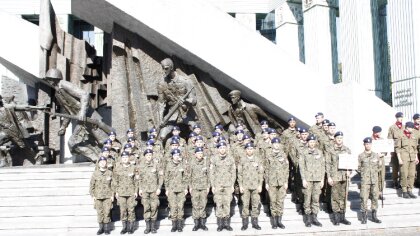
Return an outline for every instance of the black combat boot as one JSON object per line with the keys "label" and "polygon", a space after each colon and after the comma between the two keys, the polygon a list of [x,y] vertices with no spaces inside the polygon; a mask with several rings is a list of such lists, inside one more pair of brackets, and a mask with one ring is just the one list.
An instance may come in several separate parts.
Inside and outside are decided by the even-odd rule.
{"label": "black combat boot", "polygon": [[110,233],[110,223],[106,223],[105,225],[104,223],[104,231],[105,235],[109,235]]}
{"label": "black combat boot", "polygon": [[223,230],[223,226],[222,219],[223,218],[217,217],[217,227],[218,225],[217,230],[219,232]]}
{"label": "black combat boot", "polygon": [[243,231],[247,229],[248,227],[249,222],[249,218],[247,217],[243,217],[242,220],[242,225],[241,230]]}
{"label": "black combat boot", "polygon": [[270,220],[272,227],[272,229],[277,229],[278,225],[277,224],[276,218],[277,220],[276,216],[272,216],[271,218],[270,216]]}
{"label": "black combat boot", "polygon": [[133,234],[134,232],[134,221],[132,222],[128,222],[127,226],[127,230],[128,234]]}
{"label": "black combat boot", "polygon": [[144,231],[144,234],[147,234],[151,232],[151,227],[150,222],[151,224],[150,220],[145,220],[145,223],[146,227]]}
{"label": "black combat boot", "polygon": [[367,222],[367,212],[361,212],[362,217],[361,222],[361,224],[366,224]]}
{"label": "black combat boot", "polygon": [[127,222],[126,221],[122,221],[122,229],[120,233],[120,234],[124,234],[127,233]]}
{"label": "black combat boot", "polygon": [[151,229],[151,233],[153,234],[157,233],[156,224],[156,220],[151,220],[150,225]]}
{"label": "black combat boot", "polygon": [[314,214],[313,212],[312,217],[312,222],[315,226],[322,227],[322,225],[318,220],[317,218],[317,214]]}
{"label": "black combat boot", "polygon": [[345,216],[345,212],[341,212],[343,213],[340,213],[340,217],[341,215],[340,219],[340,223],[342,223],[346,225],[351,225],[351,222],[346,219]]}
{"label": "black combat boot", "polygon": [[231,221],[231,219],[232,218],[229,217],[225,218],[224,228],[229,231],[233,231],[233,229],[230,225]]}
{"label": "black combat boot", "polygon": [[311,218],[309,214],[304,214],[303,216],[303,220],[304,222],[306,227],[311,227]]}
{"label": "black combat boot", "polygon": [[99,230],[97,231],[97,235],[100,235],[104,233],[104,224],[103,223],[99,223]]}
{"label": "black combat boot", "polygon": [[335,212],[333,212],[332,215],[332,221],[333,225],[338,226],[340,222],[339,214]]}
{"label": "black combat boot", "polygon": [[178,232],[182,232],[183,230],[183,220],[179,220],[178,218],[177,223],[177,230]]}
{"label": "black combat boot", "polygon": [[385,200],[385,196],[384,198],[383,194],[380,194],[379,196],[379,200]]}
{"label": "black combat boot", "polygon": [[376,210],[372,210],[372,221],[375,223],[381,223],[381,219],[380,221],[377,217],[377,211]]}
{"label": "black combat boot", "polygon": [[177,230],[177,221],[176,220],[172,220],[172,225],[171,232],[176,232]]}
{"label": "black combat boot", "polygon": [[407,192],[403,192],[402,195],[402,197],[407,199],[410,198],[410,197]]}
{"label": "black combat boot", "polygon": [[194,226],[192,230],[192,231],[196,231],[200,228],[200,224],[199,219],[194,219]]}
{"label": "black combat boot", "polygon": [[276,220],[278,227],[282,228],[280,229],[285,229],[285,227],[282,223],[282,215],[278,216],[276,216]]}
{"label": "black combat boot", "polygon": [[258,229],[256,230],[261,230],[261,228],[258,224],[258,219],[257,217],[253,217],[251,218],[252,228]]}
{"label": "black combat boot", "polygon": [[209,230],[208,229],[206,226],[206,218],[202,218],[200,219],[200,223],[201,229],[203,229],[205,231]]}
{"label": "black combat boot", "polygon": [[409,197],[414,199],[418,197],[416,196],[411,192],[413,191],[408,191],[407,193]]}

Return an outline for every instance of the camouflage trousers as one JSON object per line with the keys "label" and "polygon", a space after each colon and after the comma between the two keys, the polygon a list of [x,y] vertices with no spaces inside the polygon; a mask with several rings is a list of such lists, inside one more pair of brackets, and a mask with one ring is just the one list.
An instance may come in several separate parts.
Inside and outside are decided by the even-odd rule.
{"label": "camouflage trousers", "polygon": [[222,187],[221,189],[215,192],[214,193],[214,201],[216,204],[216,217],[221,218],[225,218],[230,217],[230,209],[232,198],[232,192],[230,188],[228,188]]}
{"label": "camouflage trousers", "polygon": [[319,211],[319,200],[321,192],[321,182],[319,181],[307,181],[308,185],[307,188],[303,188],[304,200],[304,210],[305,214],[312,214],[310,213],[317,214]]}
{"label": "camouflage trousers", "polygon": [[347,182],[345,181],[334,181],[334,185],[331,188],[331,201],[332,211],[335,213],[343,213],[346,211],[345,206],[346,197],[347,193],[346,188]]}
{"label": "camouflage trousers", "polygon": [[118,204],[120,209],[120,219],[121,221],[125,221],[134,222],[136,218],[135,213],[135,208],[137,204],[136,198],[133,196],[119,196],[117,200],[118,200]]}
{"label": "camouflage trousers", "polygon": [[95,200],[94,205],[95,210],[96,208],[97,214],[97,219],[98,223],[108,223],[111,221],[110,216],[110,212],[112,208],[113,205],[111,199],[107,198],[109,199],[99,199]]}
{"label": "camouflage trousers", "polygon": [[157,196],[155,192],[145,192],[142,194],[142,198],[141,202],[143,206],[144,210],[144,219],[146,220],[150,219],[155,220],[157,219],[157,215],[158,209],[160,203],[159,200],[159,196]]}
{"label": "camouflage trousers", "polygon": [[192,215],[193,219],[207,218],[206,217],[206,212],[207,198],[208,192],[207,194],[207,189],[193,189],[191,193],[191,200],[193,209],[192,210]]}
{"label": "camouflage trousers", "polygon": [[378,184],[363,184],[362,183],[360,192],[361,202],[361,212],[367,212],[368,208],[367,210],[368,199],[370,198],[371,200],[371,208],[372,210],[376,210],[378,207],[378,195],[379,193],[378,188]]}
{"label": "camouflage trousers", "polygon": [[251,217],[258,217],[260,213],[260,196],[258,192],[258,190],[244,189],[244,191],[241,198],[243,203],[242,216],[243,218],[248,217],[249,217],[250,213],[249,209],[251,204]]}
{"label": "camouflage trousers", "polygon": [[295,201],[297,204],[302,204],[304,200],[303,191],[302,181],[299,169],[298,168],[300,167],[295,167],[296,171],[293,173],[294,177],[294,183],[292,197]]}
{"label": "camouflage trousers", "polygon": [[414,186],[414,181],[416,169],[416,165],[415,161],[409,161],[408,158],[403,158],[403,164],[401,167],[401,176],[400,178],[402,190],[403,192],[412,191],[412,190]]}
{"label": "camouflage trousers", "polygon": [[170,210],[169,214],[169,218],[172,220],[182,220],[184,215],[184,204],[186,199],[185,194],[184,192],[168,192],[168,201]]}
{"label": "camouflage trousers", "polygon": [[282,186],[270,186],[268,192],[269,192],[270,202],[270,211],[272,216],[282,216],[283,214],[284,204],[284,200],[286,196],[286,189],[284,185]]}

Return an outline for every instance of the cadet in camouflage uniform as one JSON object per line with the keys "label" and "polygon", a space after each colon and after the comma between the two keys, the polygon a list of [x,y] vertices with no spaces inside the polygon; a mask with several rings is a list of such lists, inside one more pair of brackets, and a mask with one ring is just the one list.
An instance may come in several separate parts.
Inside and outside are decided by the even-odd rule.
{"label": "cadet in camouflage uniform", "polygon": [[104,157],[100,157],[98,163],[99,161],[99,168],[93,172],[90,183],[90,195],[94,201],[94,207],[97,211],[97,218],[99,225],[99,229],[97,235],[104,234],[110,234],[110,220],[110,213],[112,206],[114,192],[112,188],[112,172],[107,169],[107,159]]}
{"label": "cadet in camouflage uniform", "polygon": [[[387,153],[378,153],[378,157],[379,155],[381,165],[379,171],[378,176],[379,174],[379,199],[384,200],[385,200],[384,196],[382,194],[383,190],[385,187],[385,176],[386,172],[385,167],[385,157]],[[372,140],[378,140],[383,139],[381,136],[382,128],[379,126],[374,126],[372,129],[373,134],[372,135]]]}
{"label": "cadet in camouflage uniform", "polygon": [[[403,120],[403,113],[401,112],[397,112],[395,116],[396,120],[395,124],[394,124],[389,127],[388,134],[388,139],[393,139],[394,141],[394,145],[396,148],[398,140],[403,136],[403,130],[404,130],[402,122]],[[392,174],[392,178],[394,183],[394,186],[397,190],[400,186],[399,181],[399,178],[398,180],[400,168],[399,159],[398,159],[396,150],[395,148],[395,152],[391,153]]]}
{"label": "cadet in camouflage uniform", "polygon": [[205,226],[206,220],[206,212],[207,196],[209,192],[210,188],[210,180],[209,176],[210,170],[210,161],[207,156],[204,155],[204,151],[203,147],[196,147],[195,152],[195,157],[190,160],[190,175],[189,191],[191,195],[192,208],[192,216],[194,220],[194,226],[192,230],[196,231],[200,228],[207,231],[209,229]]}
{"label": "cadet in camouflage uniform", "polygon": [[324,119],[324,114],[322,112],[318,112],[315,116],[316,122],[316,124],[310,127],[309,132],[317,137],[321,136],[323,132],[322,125],[322,123]]}
{"label": "cadet in camouflage uniform", "polygon": [[316,143],[317,141],[315,135],[310,135],[308,138],[308,148],[302,152],[302,156],[299,160],[299,167],[303,185],[304,189],[304,211],[305,213],[304,217],[305,227],[311,227],[311,223],[317,226],[322,226],[322,224],[318,221],[317,216],[318,211],[319,213],[319,199],[322,188],[324,184],[325,166],[325,159],[323,154],[320,150],[316,148]]}
{"label": "cadet in camouflage uniform", "polygon": [[150,232],[155,233],[157,232],[156,226],[156,222],[159,204],[159,196],[161,192],[161,188],[163,184],[163,171],[157,159],[153,157],[154,153],[152,149],[147,149],[143,153],[144,157],[140,159],[139,166],[139,185],[138,183],[139,190],[139,194],[142,198],[141,202],[143,206],[144,210],[144,217],[146,225],[144,232],[146,235]]}
{"label": "cadet in camouflage uniform", "polygon": [[345,217],[345,213],[346,199],[348,192],[347,186],[348,182],[348,179],[350,175],[350,171],[346,170],[342,170],[338,168],[339,156],[341,154],[351,154],[350,149],[343,144],[343,132],[339,131],[334,135],[334,143],[332,147],[330,147],[326,154],[326,165],[327,179],[328,183],[331,187],[331,202],[333,214],[332,221],[334,225],[338,225],[341,223],[348,225],[352,224]]}
{"label": "cadet in camouflage uniform", "polygon": [[115,152],[120,152],[121,150],[122,145],[120,141],[117,139],[116,138],[116,133],[115,131],[111,131],[109,134],[109,138],[112,142],[112,148],[117,151]]}
{"label": "cadet in camouflage uniform", "polygon": [[137,204],[136,200],[138,191],[138,183],[135,176],[136,172],[135,166],[130,164],[129,159],[129,153],[123,152],[121,156],[121,164],[116,167],[113,174],[113,188],[115,192],[118,204],[120,208],[120,218],[122,222],[122,227],[121,234],[125,234],[127,232],[131,235],[134,231],[134,223],[136,219],[135,212],[135,207]]}
{"label": "cadet in camouflage uniform", "polygon": [[294,174],[293,172],[295,183],[294,188],[292,196],[292,201],[297,204],[297,211],[301,214],[303,214],[303,204],[304,200],[303,191],[302,180],[300,172],[299,161],[302,157],[302,153],[304,152],[307,147],[307,139],[309,134],[306,128],[301,128],[299,131],[300,134],[298,139],[290,143],[290,149],[289,154],[294,167]]}
{"label": "cadet in camouflage uniform", "polygon": [[173,138],[177,138],[180,145],[180,147],[182,147],[186,146],[187,143],[185,139],[179,136],[181,132],[180,128],[178,126],[174,126],[172,129],[172,137],[169,138],[166,142],[165,147],[165,151],[169,151],[170,154],[170,145]]}
{"label": "cadet in camouflage uniform", "polygon": [[238,180],[240,191],[242,195],[243,208],[242,209],[242,221],[243,225],[241,230],[246,230],[248,227],[249,219],[250,211],[249,213],[250,204],[251,202],[251,219],[252,227],[258,230],[262,229],[258,224],[259,209],[260,205],[260,194],[262,190],[263,178],[264,170],[263,163],[259,155],[255,152],[253,143],[247,143],[245,146],[245,155],[241,157],[238,167]]}
{"label": "cadet in camouflage uniform", "polygon": [[218,146],[218,154],[212,157],[212,160],[210,170],[210,179],[211,183],[212,191],[214,195],[214,201],[216,205],[217,229],[218,233],[219,232],[224,229],[231,231],[233,230],[230,225],[230,207],[232,199],[232,194],[234,190],[234,185],[236,178],[236,169],[235,162],[232,156],[228,155],[227,144],[221,141]]}
{"label": "cadet in camouflage uniform", "polygon": [[401,175],[400,177],[403,195],[403,198],[418,198],[411,192],[414,187],[414,180],[415,176],[416,166],[419,162],[417,155],[418,153],[418,147],[419,139],[413,131],[414,129],[414,122],[406,122],[404,131],[402,136],[397,140],[397,144],[395,148],[397,153],[398,160],[400,164]]}
{"label": "cadet in camouflage uniform", "polygon": [[281,144],[279,138],[275,138],[271,140],[273,147],[267,155],[268,163],[265,170],[265,187],[269,193],[270,199],[270,204],[271,220],[272,228],[275,229],[279,227],[283,229],[286,227],[282,223],[282,218],[284,206],[284,200],[286,196],[286,192],[288,187],[289,163],[286,153],[284,152],[284,148]]}
{"label": "cadet in camouflage uniform", "polygon": [[183,160],[180,149],[175,149],[171,151],[172,157],[172,161],[168,162],[165,170],[164,181],[166,193],[168,199],[170,211],[169,215],[172,221],[172,227],[171,232],[176,232],[174,231],[182,232],[183,228],[184,204],[186,199],[185,195],[188,193],[188,176],[189,178],[188,170],[186,164]]}
{"label": "cadet in camouflage uniform", "polygon": [[364,152],[358,156],[358,172],[361,177],[361,187],[360,191],[361,203],[361,210],[362,218],[361,223],[366,225],[367,221],[367,203],[369,198],[371,198],[372,221],[376,223],[382,223],[377,217],[378,199],[378,184],[379,180],[378,177],[378,173],[380,166],[380,160],[378,154],[371,151],[372,138],[368,137],[363,140],[364,144]]}

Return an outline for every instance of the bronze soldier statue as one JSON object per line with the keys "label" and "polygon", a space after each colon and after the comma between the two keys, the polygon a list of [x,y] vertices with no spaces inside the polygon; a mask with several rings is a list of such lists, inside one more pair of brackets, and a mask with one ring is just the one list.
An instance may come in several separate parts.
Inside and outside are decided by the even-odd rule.
{"label": "bronze soldier statue", "polygon": [[186,77],[181,75],[175,71],[173,61],[167,57],[166,59],[162,60],[161,64],[165,74],[164,78],[157,84],[159,109],[160,129],[160,139],[165,140],[167,135],[169,134],[174,126],[182,123],[191,126],[196,122],[197,116],[194,110],[194,107],[197,103],[195,90],[191,81]]}

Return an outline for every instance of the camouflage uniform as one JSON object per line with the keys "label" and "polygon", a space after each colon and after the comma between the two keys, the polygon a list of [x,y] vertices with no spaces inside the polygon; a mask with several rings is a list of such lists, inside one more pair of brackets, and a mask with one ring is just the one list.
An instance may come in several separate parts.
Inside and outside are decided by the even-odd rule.
{"label": "camouflage uniform", "polygon": [[265,181],[269,188],[268,190],[270,198],[270,212],[273,217],[278,216],[282,216],[284,207],[284,200],[286,196],[286,185],[288,181],[289,171],[289,162],[285,153],[281,150],[275,153],[272,148],[270,152],[267,156],[268,160],[268,164],[265,170]]}
{"label": "camouflage uniform", "polygon": [[299,161],[302,157],[302,153],[307,149],[306,143],[301,140],[297,139],[296,139],[290,143],[289,155],[293,166],[293,171],[294,187],[292,199],[293,198],[295,199],[295,203],[299,204],[303,204],[304,197],[303,195],[303,191],[302,180],[300,172]]}
{"label": "camouflage uniform", "polygon": [[112,206],[112,200],[114,193],[112,186],[112,173],[110,170],[102,171],[98,169],[93,172],[90,183],[90,195],[95,198],[94,207],[97,211],[97,219],[98,223],[102,224],[107,224],[111,221],[110,217],[110,213]]}
{"label": "camouflage uniform", "polygon": [[242,199],[243,205],[242,214],[242,218],[249,217],[249,205],[251,199],[251,206],[252,210],[251,213],[251,217],[258,217],[260,212],[259,213],[260,196],[258,190],[263,188],[262,187],[264,168],[261,159],[258,155],[254,154],[253,156],[249,157],[246,155],[241,157],[240,162],[238,166],[238,177],[239,187],[244,191],[242,195]]}
{"label": "camouflage uniform", "polygon": [[347,186],[348,177],[347,176],[347,170],[338,170],[339,155],[344,153],[351,154],[351,152],[349,148],[343,145],[340,147],[334,144],[327,153],[326,158],[326,167],[327,177],[332,179],[334,183],[331,189],[331,201],[332,209],[334,213],[345,213],[346,209],[345,208],[345,202],[348,191]]}
{"label": "camouflage uniform", "polygon": [[139,163],[139,191],[142,195],[142,200],[141,200],[144,210],[144,218],[146,221],[149,220],[155,221],[157,219],[157,215],[159,204],[159,197],[156,193],[158,189],[161,189],[163,182],[163,171],[160,166],[159,162],[152,159],[149,163],[144,157]]}
{"label": "camouflage uniform", "polygon": [[113,177],[114,176],[112,184],[113,184],[115,191],[118,195],[118,204],[120,208],[120,217],[121,221],[134,222],[136,218],[135,213],[135,208],[137,204],[136,197],[135,195],[138,191],[138,185],[135,176],[136,171],[133,165],[124,166],[124,164],[120,164],[114,171]]}
{"label": "camouflage uniform", "polygon": [[231,155],[221,156],[216,154],[212,159],[210,170],[210,178],[212,189],[214,196],[214,201],[216,204],[216,218],[230,218],[230,205],[231,205],[233,189],[236,178],[236,167],[235,162]]}
{"label": "camouflage uniform", "polygon": [[321,191],[321,182],[323,182],[325,173],[325,159],[321,151],[321,150],[315,148],[314,150],[305,149],[302,154],[302,156],[299,160],[299,167],[302,180],[306,180],[308,185],[303,191],[304,195],[304,211],[306,215],[313,214],[317,214],[319,211],[319,198]]}
{"label": "camouflage uniform", "polygon": [[378,177],[378,172],[380,168],[380,160],[378,154],[373,152],[369,152],[369,153],[365,151],[358,156],[358,171],[361,177],[361,187],[360,191],[361,203],[361,212],[367,212],[368,208],[367,202],[370,196],[371,200],[371,209],[375,211],[378,207],[378,198],[379,194],[378,185],[379,180]]}
{"label": "camouflage uniform", "polygon": [[186,189],[187,191],[188,183],[188,178],[189,176],[187,167],[185,163],[183,162],[178,163],[174,163],[174,161],[168,161],[166,166],[164,178],[165,188],[166,193],[167,193],[170,211],[169,215],[171,220],[179,220],[179,221],[183,220],[184,212],[184,204],[186,199],[185,194]]}
{"label": "camouflage uniform", "polygon": [[210,187],[210,181],[209,177],[210,167],[210,162],[205,154],[202,160],[198,160],[195,156],[190,163],[190,182],[189,186],[191,195],[192,208],[193,206],[192,215],[193,219],[202,219],[206,218],[206,210],[208,190]]}

